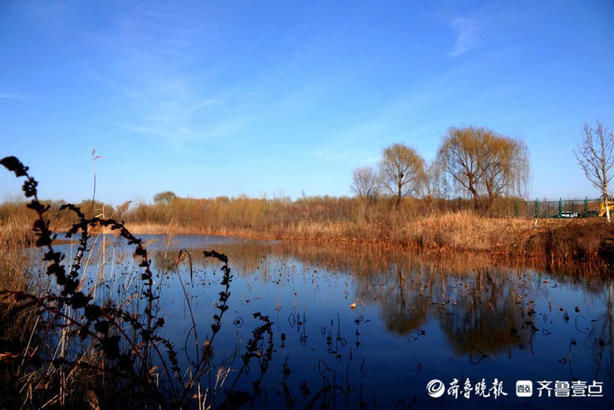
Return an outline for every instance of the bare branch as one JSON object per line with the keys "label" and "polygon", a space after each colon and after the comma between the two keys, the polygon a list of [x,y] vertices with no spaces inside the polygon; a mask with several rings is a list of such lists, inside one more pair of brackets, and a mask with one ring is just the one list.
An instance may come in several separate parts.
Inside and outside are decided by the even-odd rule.
{"label": "bare branch", "polygon": [[614,134],[610,131],[599,121],[594,129],[587,124],[584,125],[584,133],[582,141],[575,152],[576,157],[580,166],[589,182],[596,188],[600,190],[608,221],[610,220],[609,209],[607,205],[608,201],[608,187],[611,176],[611,170],[614,165]]}

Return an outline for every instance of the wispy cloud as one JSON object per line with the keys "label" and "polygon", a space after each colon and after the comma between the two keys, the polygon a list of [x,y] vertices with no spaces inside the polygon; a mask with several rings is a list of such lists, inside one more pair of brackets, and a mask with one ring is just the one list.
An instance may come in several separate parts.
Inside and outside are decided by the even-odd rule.
{"label": "wispy cloud", "polygon": [[255,118],[248,116],[246,117],[236,118],[229,120],[224,120],[205,127],[196,127],[167,121],[168,124],[160,123],[129,124],[123,123],[117,123],[117,125],[129,131],[140,134],[148,135],[161,138],[171,143],[178,148],[182,148],[184,143],[195,141],[209,140],[234,134],[244,129]]}
{"label": "wispy cloud", "polygon": [[456,31],[456,37],[454,46],[450,54],[451,57],[456,57],[461,55],[476,47],[479,41],[479,31],[477,21],[475,18],[463,17],[455,17],[450,23],[451,28]]}
{"label": "wispy cloud", "polygon": [[0,90],[0,100],[9,100],[24,101],[28,99],[26,95],[20,93],[10,92],[1,92]]}
{"label": "wispy cloud", "polygon": [[440,86],[449,76],[443,75],[422,86],[402,95],[379,108],[369,115],[353,124],[349,124],[346,128],[335,131],[327,141],[314,150],[315,157],[323,160],[342,161],[356,165],[375,165],[381,156],[381,151],[385,145],[398,142],[408,143],[413,146],[422,141],[424,135],[429,135],[430,129],[420,129],[412,125],[427,115],[429,108],[443,96],[438,92],[441,88],[445,94],[448,88]]}
{"label": "wispy cloud", "polygon": [[[481,59],[461,62],[419,84],[412,86],[372,111],[363,115],[354,123],[350,123],[345,127],[331,132],[324,143],[315,147],[313,155],[320,160],[342,161],[353,166],[366,165],[375,165],[381,156],[382,149],[388,144],[400,142],[416,148],[428,161],[435,157],[440,140],[449,125],[455,125],[449,122],[450,104],[457,106],[456,101],[467,92],[464,88],[458,88],[459,78],[465,78],[491,64],[492,58],[483,55]],[[503,93],[507,91],[503,86],[488,88],[488,93]],[[443,106],[447,115],[440,115]],[[474,91],[474,95],[481,95]]]}
{"label": "wispy cloud", "polygon": [[99,51],[100,64],[94,69],[88,66],[84,69],[92,79],[109,88],[126,108],[125,118],[117,118],[114,123],[126,130],[160,139],[174,148],[183,149],[189,142],[210,140],[221,137],[226,137],[243,129],[255,116],[227,100],[233,96],[209,86],[205,71],[195,72],[191,67],[194,57],[194,51],[199,45],[206,44],[202,37],[203,22],[196,22],[188,16],[175,14],[166,10],[157,10],[147,5],[147,7],[134,7],[114,20],[106,29],[89,33],[88,40]]}

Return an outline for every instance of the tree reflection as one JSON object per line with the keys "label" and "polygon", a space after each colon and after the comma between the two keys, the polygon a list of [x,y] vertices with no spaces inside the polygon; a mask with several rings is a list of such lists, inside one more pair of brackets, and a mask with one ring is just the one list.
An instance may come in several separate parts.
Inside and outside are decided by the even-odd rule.
{"label": "tree reflection", "polygon": [[[481,254],[470,255],[440,254],[419,256],[389,249],[369,248],[355,246],[337,247],[306,243],[272,243],[253,241],[238,241],[218,246],[220,251],[229,255],[237,275],[255,275],[264,282],[280,286],[296,272],[311,281],[313,287],[338,286],[340,282],[328,280],[339,275],[350,275],[353,294],[348,294],[348,298],[366,305],[376,305],[386,329],[394,334],[406,336],[425,327],[432,318],[436,320],[451,347],[457,355],[467,355],[478,358],[495,355],[513,348],[531,346],[535,333],[539,331],[535,318],[544,312],[536,312],[533,301],[549,299],[549,289],[558,285],[548,283],[539,271],[540,265],[533,271],[531,266],[498,265],[489,255]],[[585,293],[602,297],[605,314],[590,321],[590,348],[594,355],[596,374],[611,374],[614,360],[613,339],[612,295],[601,278],[588,272],[582,275],[560,271],[547,276],[561,285],[576,286]],[[170,254],[169,260],[174,261],[176,257]],[[550,306],[548,311],[558,310]],[[298,282],[303,286],[309,282]]]}
{"label": "tree reflection", "polygon": [[447,289],[447,298],[441,302],[447,307],[438,311],[439,323],[456,352],[462,354],[494,354],[513,346],[526,344],[535,328],[529,309],[525,304],[519,302],[519,296],[514,285],[510,280],[514,275],[509,272],[481,270],[465,275],[462,280],[455,281],[451,275],[446,283]]}

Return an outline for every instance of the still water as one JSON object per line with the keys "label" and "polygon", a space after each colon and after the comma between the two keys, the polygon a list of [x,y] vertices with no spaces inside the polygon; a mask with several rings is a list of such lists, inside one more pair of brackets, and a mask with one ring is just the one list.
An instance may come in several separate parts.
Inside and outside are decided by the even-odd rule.
{"label": "still water", "polygon": [[[167,322],[160,334],[174,341],[183,364],[192,360],[194,336],[184,290],[190,301],[201,344],[210,332],[222,275],[219,261],[204,258],[202,251],[214,249],[227,255],[233,275],[229,305],[213,347],[215,361],[219,367],[232,368],[229,381],[241,366],[240,356],[254,328],[260,324],[252,315],[257,311],[273,320],[273,353],[261,383],[262,391],[255,402],[255,408],[315,407],[342,408],[550,408],[611,408],[614,404],[613,287],[611,278],[540,271],[525,267],[494,267],[487,258],[460,256],[454,257],[428,256],[372,249],[234,239],[211,236],[145,236],[161,288],[160,309]],[[105,237],[105,254],[92,252],[89,285],[99,299],[124,298],[134,290],[136,266],[128,248],[110,235]],[[235,389],[252,391],[252,382],[262,374],[257,360],[252,360],[248,374],[240,377]],[[531,397],[517,397],[517,380],[532,381]],[[192,258],[192,271],[187,258],[176,264],[181,249]],[[62,245],[69,258],[75,245]],[[434,379],[442,381],[431,383],[432,398],[427,391],[427,384]],[[103,247],[99,236],[93,250]]]}

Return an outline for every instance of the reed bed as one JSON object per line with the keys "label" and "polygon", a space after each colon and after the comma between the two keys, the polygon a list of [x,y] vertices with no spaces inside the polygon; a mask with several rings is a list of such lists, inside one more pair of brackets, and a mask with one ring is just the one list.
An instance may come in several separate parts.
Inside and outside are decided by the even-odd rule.
{"label": "reed bed", "polygon": [[[486,213],[476,213],[471,201],[464,199],[418,198],[405,198],[398,204],[390,198],[380,197],[367,200],[359,198],[303,197],[293,201],[288,198],[250,198],[241,196],[236,198],[219,197],[210,199],[174,198],[152,204],[128,202],[119,207],[86,201],[80,205],[86,217],[93,217],[97,209],[106,209],[106,215],[123,222],[136,234],[207,234],[262,239],[306,240],[320,242],[357,243],[445,252],[490,252],[494,254],[525,258],[542,257],[570,262],[589,259],[598,260],[601,240],[614,236],[614,231],[604,219],[596,218],[559,219],[551,218],[535,218],[514,215],[528,215],[532,204],[519,198],[497,198]],[[57,231],[67,230],[75,221],[70,213],[60,212],[63,201],[43,201],[49,208],[49,217]],[[32,216],[24,213],[24,203],[7,202],[0,205],[0,225],[10,217],[23,221]]]}
{"label": "reed bed", "polygon": [[33,236],[31,232],[30,226],[22,221],[11,218],[5,223],[0,226],[0,286],[5,289],[20,290],[25,290],[30,286],[28,272],[32,267],[31,258],[23,251],[33,243]]}
{"label": "reed bed", "polygon": [[[424,216],[409,216],[393,210],[372,217],[368,220],[340,220],[316,221],[307,219],[289,223],[274,223],[254,226],[229,224],[229,226],[205,225],[187,222],[179,223],[174,219],[167,222],[127,222],[126,226],[136,234],[200,235],[205,234],[271,240],[282,240],[345,243],[357,243],[440,252],[489,252],[494,255],[521,258],[545,257],[550,259],[568,263],[590,260],[598,261],[601,240],[614,236],[614,228],[604,220],[596,218],[578,219],[540,219],[513,217],[491,217],[478,215],[469,210],[432,214]],[[26,232],[30,223],[15,220],[0,226],[0,230],[5,236],[12,232]],[[56,225],[60,231],[69,229],[58,221]]]}
{"label": "reed bed", "polygon": [[209,234],[259,239],[297,240],[303,241],[370,244],[387,247],[395,247],[440,252],[487,252],[500,257],[528,259],[533,258],[545,258],[563,263],[598,262],[601,241],[605,238],[614,237],[614,227],[598,218],[565,220],[561,219],[541,219],[506,217],[485,217],[465,210],[456,212],[409,218],[391,215],[368,222],[345,221],[333,222],[302,221],[286,226],[272,226],[265,228],[212,228],[193,226],[136,223],[127,225],[136,232],[143,234]]}

